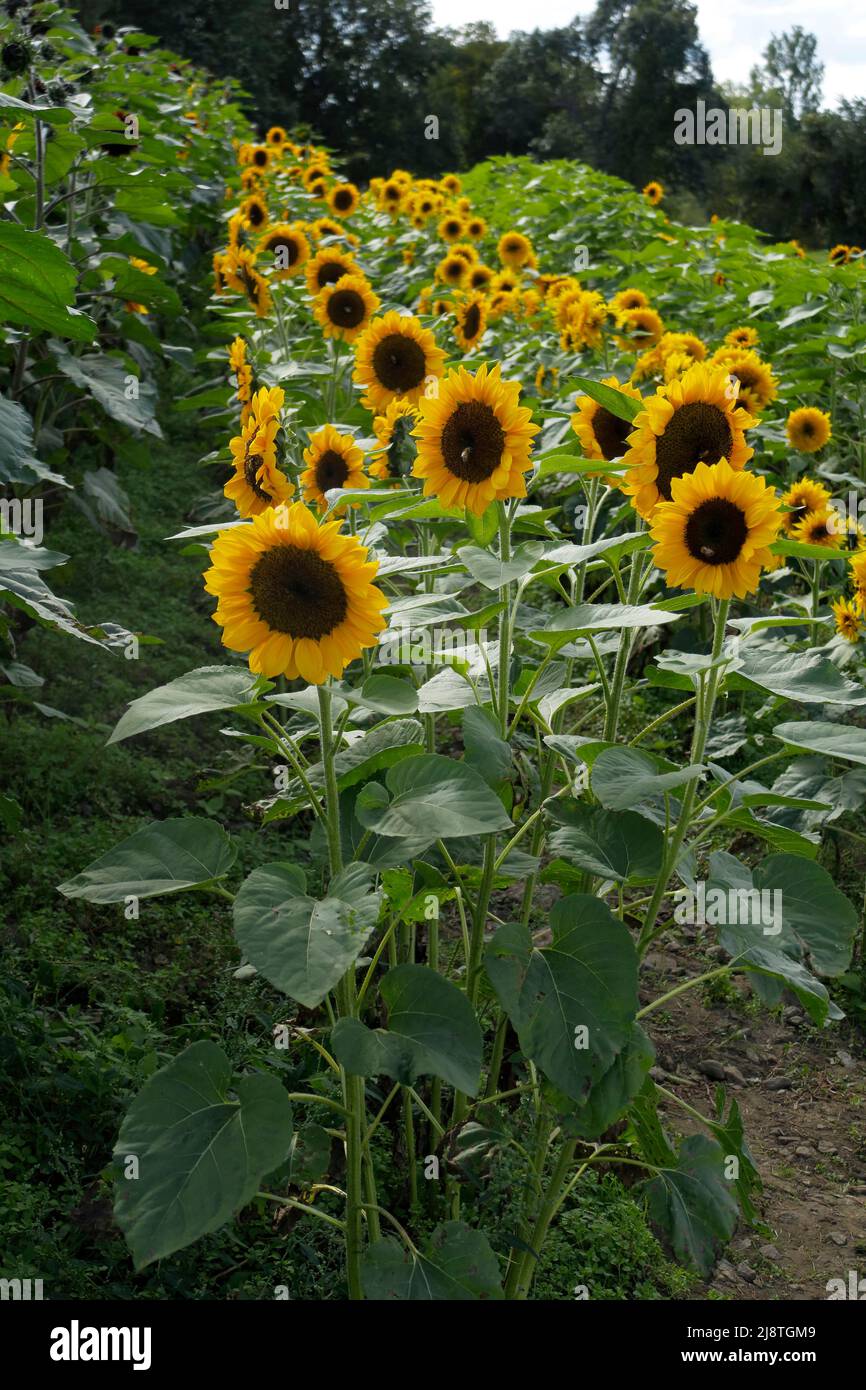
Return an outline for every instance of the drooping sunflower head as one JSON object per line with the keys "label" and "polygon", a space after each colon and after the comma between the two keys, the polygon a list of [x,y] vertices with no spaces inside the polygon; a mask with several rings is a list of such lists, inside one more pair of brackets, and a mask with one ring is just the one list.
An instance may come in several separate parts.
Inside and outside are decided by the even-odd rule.
{"label": "drooping sunflower head", "polygon": [[229,348],[229,364],[237,385],[237,398],[242,404],[251,401],[253,378],[253,370],[247,359],[247,343],[243,337],[239,336],[234,339]]}
{"label": "drooping sunflower head", "polygon": [[[588,396],[582,395],[576,398],[577,412],[571,416],[571,424],[581,443],[584,457],[593,460],[614,460],[624,456],[628,448],[628,439],[634,424],[621,418]],[[621,383],[615,375],[604,378],[602,384],[610,387],[635,400],[641,400],[640,392],[628,383]],[[611,486],[618,485],[619,479],[613,476],[604,479]]]}
{"label": "drooping sunflower head", "polygon": [[664,189],[660,182],[656,181],[650,181],[644,187],[642,191],[643,195],[652,206],[658,205],[661,201],[664,195]]}
{"label": "drooping sunflower head", "polygon": [[373,427],[379,444],[369,467],[370,475],[379,480],[393,483],[397,486],[410,475],[417,451],[411,432],[419,417],[417,409],[406,398],[397,398],[389,403],[384,413],[375,417]]}
{"label": "drooping sunflower head", "polygon": [[350,182],[336,184],[329,192],[327,201],[331,210],[336,217],[347,218],[355,212],[360,202],[360,194],[358,188]]}
{"label": "drooping sunflower head", "polygon": [[745,442],[744,431],[756,422],[739,404],[727,372],[721,368],[698,362],[679,378],[659,387],[654,395],[645,399],[643,409],[635,419],[625,458],[628,469],[623,488],[640,514],[648,518],[656,505],[672,498],[672,481],[694,471],[700,463],[714,465],[724,458],[733,471],[741,470],[754,452]]}
{"label": "drooping sunflower head", "polygon": [[829,251],[828,257],[832,264],[837,265],[845,264],[849,260],[851,252],[851,247],[845,244],[838,244]]}
{"label": "drooping sunflower head", "polygon": [[813,511],[807,512],[799,522],[793,527],[791,532],[793,539],[809,544],[824,547],[831,550],[841,550],[846,544],[846,530],[845,521],[831,505],[824,505]]}
{"label": "drooping sunflower head", "polygon": [[819,451],[831,438],[831,419],[829,414],[815,407],[803,407],[790,412],[786,424],[787,437],[792,447],[800,452],[810,453]]}
{"label": "drooping sunflower head", "polygon": [[664,332],[663,322],[659,314],[651,308],[639,308],[623,312],[616,320],[618,329],[617,342],[623,349],[641,352],[659,342]]}
{"label": "drooping sunflower head", "polygon": [[862,636],[866,627],[863,614],[855,600],[839,597],[831,605],[835,620],[837,632],[847,641],[853,644],[858,642]]}
{"label": "drooping sunflower head", "polygon": [[354,341],[368,325],[380,304],[379,298],[362,274],[342,276],[335,284],[326,284],[314,301],[313,312],[325,335],[349,342]]}
{"label": "drooping sunflower head", "polygon": [[661,502],[653,513],[650,533],[654,543],[653,560],[672,586],[710,594],[719,599],[742,598],[758,588],[761,571],[774,563],[769,548],[776,539],[782,520],[779,499],[763,478],[746,471],[732,469],[724,458],[714,465],[699,463],[691,473],[673,479],[671,499]]}
{"label": "drooping sunflower head", "polygon": [[742,326],[729,331],[725,336],[724,343],[736,349],[745,350],[755,347],[759,341],[759,335],[756,329],[750,326]]}
{"label": "drooping sunflower head", "polygon": [[446,214],[438,223],[437,232],[439,238],[447,243],[453,243],[458,241],[465,231],[465,223],[463,217],[458,213],[453,211]]}
{"label": "drooping sunflower head", "polygon": [[521,233],[511,230],[500,237],[497,247],[499,258],[503,265],[518,268],[534,265],[535,257],[532,245],[528,238]]}
{"label": "drooping sunflower head", "polygon": [[739,384],[739,398],[742,404],[750,413],[757,415],[776,397],[778,384],[770,366],[762,361],[754,350],[739,350],[724,347],[715,353],[713,361],[725,367],[729,373]]}
{"label": "drooping sunflower head", "polygon": [[645,293],[635,288],[625,288],[614,295],[609,304],[610,313],[615,318],[631,310],[649,307],[649,299]]}
{"label": "drooping sunflower head", "polygon": [[219,600],[213,619],[222,629],[222,644],[233,651],[248,652],[250,670],[270,678],[281,675],[320,685],[330,676],[338,679],[349,664],[376,643],[377,634],[386,626],[381,614],[387,600],[373,582],[378,568],[355,537],[341,534],[339,520],[319,524],[303,502],[266,510],[249,524],[219,534],[211,550],[212,567],[205,573],[205,588]]}
{"label": "drooping sunflower head", "polygon": [[288,501],[294,492],[294,486],[279,467],[277,440],[281,427],[279,414],[284,402],[284,391],[279,388],[262,388],[252,396],[240,435],[231,439],[230,445],[234,466],[234,474],[224,487],[224,494],[235,503],[241,517],[259,515],[267,509]]}
{"label": "drooping sunflower head", "polygon": [[326,494],[329,490],[338,489],[350,490],[369,488],[370,482],[364,471],[364,454],[351,435],[340,432],[329,424],[309,435],[309,444],[303,455],[307,468],[299,478],[305,501],[317,504],[320,511],[325,511],[328,505]]}
{"label": "drooping sunflower head", "polygon": [[455,305],[455,318],[454,336],[463,353],[471,351],[479,342],[486,331],[487,321],[486,301],[485,296],[477,292],[471,292],[458,298]]}
{"label": "drooping sunflower head", "polygon": [[803,477],[792,485],[782,496],[782,503],[788,510],[784,520],[784,529],[790,534],[808,513],[819,511],[828,506],[832,496],[823,484],[811,478]]}
{"label": "drooping sunflower head", "polygon": [[424,496],[437,496],[445,506],[465,507],[480,516],[493,501],[526,496],[525,472],[531,467],[530,452],[539,427],[531,423],[531,411],[519,405],[520,385],[516,382],[502,382],[499,363],[490,371],[485,364],[474,376],[462,367],[447,374],[437,397],[424,397],[419,402],[420,420],[413,433],[418,441],[418,455],[412,472],[424,481]]}
{"label": "drooping sunflower head", "polygon": [[310,247],[306,235],[299,225],[280,222],[270,225],[259,242],[259,251],[274,257],[274,274],[279,279],[289,278],[302,270],[310,255]]}
{"label": "drooping sunflower head", "polygon": [[331,246],[321,249],[306,265],[306,280],[308,293],[315,298],[325,287],[338,283],[340,279],[346,276],[359,276],[362,272],[351,254],[336,247]]}
{"label": "drooping sunflower head", "polygon": [[353,379],[365,390],[364,403],[381,413],[391,401],[401,397],[415,404],[431,383],[435,383],[442,373],[446,354],[437,346],[433,333],[422,325],[416,317],[390,311],[383,316],[374,320],[356,345],[356,359]]}
{"label": "drooping sunflower head", "polygon": [[268,224],[269,216],[267,206],[261,196],[257,194],[252,194],[240,204],[240,213],[246,224],[255,231],[259,231]]}
{"label": "drooping sunflower head", "polygon": [[450,253],[440,260],[436,268],[436,278],[452,287],[458,287],[462,285],[468,276],[469,265],[464,257]]}

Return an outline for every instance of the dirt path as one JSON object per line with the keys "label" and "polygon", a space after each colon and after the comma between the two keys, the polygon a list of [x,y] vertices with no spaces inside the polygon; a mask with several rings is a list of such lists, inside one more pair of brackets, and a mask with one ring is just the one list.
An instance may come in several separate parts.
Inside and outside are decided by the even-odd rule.
{"label": "dirt path", "polygon": [[[866,1048],[854,1029],[840,1023],[820,1032],[794,1003],[772,1012],[749,998],[746,985],[736,980],[733,989],[710,997],[699,987],[678,997],[648,1020],[658,1055],[655,1077],[704,1114],[712,1113],[715,1088],[720,1080],[739,1103],[749,1147],[764,1184],[756,1204],[769,1232],[751,1231],[741,1224],[711,1283],[694,1291],[697,1298],[705,1298],[709,1289],[729,1298],[757,1300],[828,1298],[827,1280],[842,1279],[848,1284],[850,1270],[863,1280],[862,1293],[866,1296]],[[692,944],[672,942],[650,955],[645,1003],[678,981],[701,971]],[[686,1134],[696,1128],[680,1108],[666,1102],[662,1114],[667,1127]]]}

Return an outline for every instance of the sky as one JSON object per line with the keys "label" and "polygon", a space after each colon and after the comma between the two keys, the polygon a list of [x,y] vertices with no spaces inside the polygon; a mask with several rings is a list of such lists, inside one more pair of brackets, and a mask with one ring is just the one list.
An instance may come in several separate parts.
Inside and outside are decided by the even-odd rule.
{"label": "sky", "polygon": [[[818,57],[824,64],[823,105],[834,107],[840,99],[866,96],[866,6],[859,0],[726,0],[696,0],[700,36],[709,53],[717,81],[743,82],[773,33],[781,33],[797,24],[818,37]],[[438,26],[456,26],[481,19],[492,22],[502,38],[514,29],[551,28],[566,24],[578,15],[585,16],[594,8],[593,0],[540,0],[528,7],[524,0],[432,0],[434,19]]]}

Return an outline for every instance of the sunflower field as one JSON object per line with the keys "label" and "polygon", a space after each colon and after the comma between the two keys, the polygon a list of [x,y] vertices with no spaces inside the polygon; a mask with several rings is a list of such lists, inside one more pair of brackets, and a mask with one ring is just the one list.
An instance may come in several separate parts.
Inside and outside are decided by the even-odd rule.
{"label": "sunflower field", "polygon": [[[777,1057],[711,1065],[728,1040],[794,1018],[814,1050],[847,1048],[840,1107],[862,1098],[866,977],[863,805],[866,800],[866,255],[855,245],[808,250],[731,221],[682,225],[650,169],[642,191],[578,163],[502,157],[433,180],[390,168],[359,189],[312,132],[252,125],[239,90],[129,29],[90,32],[48,0],[0,17],[0,320],[1,617],[9,770],[19,738],[42,726],[104,812],[96,834],[67,836],[69,811],[23,770],[0,801],[15,902],[47,817],[57,839],[33,927],[12,932],[3,997],[10,1010],[9,1104],[51,1109],[53,1062],[26,1063],[36,1026],[73,1049],[84,1028],[97,1060],[58,1102],[100,1114],[75,1147],[98,1231],[51,1207],[65,1242],[122,1296],[199,1297],[444,1300],[704,1297],[717,1271],[770,1241],[765,1166],[750,1146],[751,1090],[774,1095],[786,1134],[799,1082]],[[178,951],[193,919],[198,938],[181,1004],[166,1008],[145,976]],[[586,1233],[602,1215],[629,1236],[633,1275],[590,1261]],[[690,1080],[670,1058],[670,1029],[687,1003],[702,1053]],[[141,977],[121,1022],[108,986],[125,952]],[[45,704],[41,687],[56,674],[87,706]],[[132,504],[159,469],[145,535]],[[45,533],[78,539],[80,560],[43,543]],[[866,1174],[862,1128],[844,1181]]]}

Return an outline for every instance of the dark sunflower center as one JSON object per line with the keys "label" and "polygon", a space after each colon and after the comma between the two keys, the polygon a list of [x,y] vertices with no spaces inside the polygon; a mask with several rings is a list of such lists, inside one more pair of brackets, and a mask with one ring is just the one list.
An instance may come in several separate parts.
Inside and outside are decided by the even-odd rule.
{"label": "dark sunflower center", "polygon": [[453,475],[468,483],[479,483],[489,478],[500,464],[505,441],[505,436],[499,421],[491,407],[479,401],[461,403],[450,417],[442,431],[441,450],[446,466]]}
{"label": "dark sunflower center", "polygon": [[658,474],[656,483],[659,493],[668,501],[671,497],[671,480],[693,471],[699,462],[715,464],[723,457],[729,457],[733,439],[730,427],[723,411],[707,402],[692,402],[675,411],[662,436],[656,442],[656,459]]}
{"label": "dark sunflower center", "polygon": [[471,304],[466,313],[463,322],[463,332],[465,337],[470,340],[476,336],[480,327],[480,310],[478,304]]}
{"label": "dark sunflower center", "polygon": [[245,480],[248,486],[259,499],[267,503],[272,502],[272,496],[260,484],[257,479],[257,474],[263,463],[262,457],[258,455],[250,455],[246,458],[244,469]]}
{"label": "dark sunflower center", "polygon": [[267,152],[259,150],[255,152],[254,159],[254,163],[261,168],[267,164]]}
{"label": "dark sunflower center", "polygon": [[489,275],[486,271],[478,270],[472,273],[470,281],[473,288],[483,288],[489,281]]}
{"label": "dark sunflower center", "polygon": [[633,427],[631,422],[621,419],[605,408],[600,406],[593,416],[593,432],[604,459],[609,460],[622,457],[626,450],[626,440]]}
{"label": "dark sunflower center", "polygon": [[813,426],[811,422],[805,422],[801,427],[802,433],[806,436],[811,436],[813,433]]}
{"label": "dark sunflower center", "polygon": [[334,567],[314,552],[291,546],[277,546],[262,555],[251,572],[249,588],[256,611],[272,630],[296,637],[318,640],[332,632],[344,619],[348,610],[348,599],[341,579]]}
{"label": "dark sunflower center", "polygon": [[299,252],[298,243],[290,238],[278,236],[271,239],[269,243],[269,249],[276,256],[282,253],[282,257],[286,265],[291,266],[297,261]]}
{"label": "dark sunflower center", "polygon": [[740,555],[748,530],[744,514],[735,504],[725,499],[713,498],[700,504],[689,518],[685,530],[685,544],[691,555],[704,564],[715,565],[733,563]]}
{"label": "dark sunflower center", "polygon": [[248,217],[253,226],[259,226],[264,219],[264,215],[260,206],[253,204],[248,211]]}
{"label": "dark sunflower center", "polygon": [[464,264],[459,257],[455,257],[454,259],[448,262],[444,268],[444,278],[448,281],[459,281],[462,277],[464,273]]}
{"label": "dark sunflower center", "polygon": [[328,300],[328,315],[333,323],[346,328],[353,328],[357,326],[363,321],[365,314],[365,304],[361,295],[355,289],[342,289],[338,288]]}
{"label": "dark sunflower center", "polygon": [[335,194],[334,201],[334,206],[342,210],[349,208],[352,204],[352,194],[347,190],[341,190]]}
{"label": "dark sunflower center", "polygon": [[344,457],[334,450],[328,450],[320,457],[315,466],[316,481],[319,489],[325,493],[328,489],[342,487],[349,475],[349,469]]}
{"label": "dark sunflower center", "polygon": [[818,543],[828,538],[831,534],[826,524],[822,523],[817,523],[810,530],[810,538],[813,542]]}
{"label": "dark sunflower center", "polygon": [[426,362],[423,347],[413,339],[402,334],[389,334],[378,343],[373,353],[372,363],[376,377],[383,387],[398,394],[404,394],[420,386],[424,381]]}
{"label": "dark sunflower center", "polygon": [[333,261],[326,261],[318,269],[316,278],[319,289],[323,288],[327,285],[336,283],[347,274],[347,269],[343,264]]}

